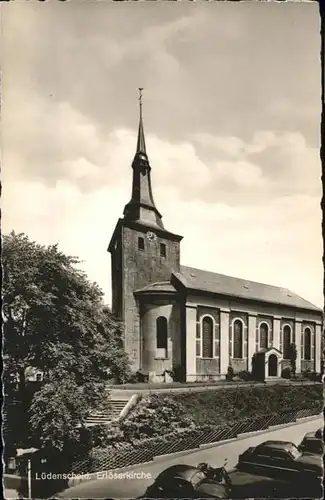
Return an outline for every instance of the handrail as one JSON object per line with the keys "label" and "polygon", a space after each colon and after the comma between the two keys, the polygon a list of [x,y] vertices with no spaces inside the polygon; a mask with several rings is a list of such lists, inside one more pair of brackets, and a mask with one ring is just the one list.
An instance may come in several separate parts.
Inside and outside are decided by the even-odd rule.
{"label": "handrail", "polygon": [[138,394],[133,394],[124,407],[121,412],[118,418],[119,422],[122,422],[127,416],[130,412],[137,404],[141,398],[142,397]]}

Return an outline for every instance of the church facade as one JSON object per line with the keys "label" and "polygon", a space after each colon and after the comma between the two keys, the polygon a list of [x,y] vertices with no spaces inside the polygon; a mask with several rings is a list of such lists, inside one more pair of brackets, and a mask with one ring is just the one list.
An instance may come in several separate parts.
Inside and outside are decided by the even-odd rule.
{"label": "church facade", "polygon": [[141,103],[140,116],[136,153],[132,164],[133,178],[131,199],[124,209],[123,217],[118,220],[108,248],[111,255],[112,283],[112,311],[124,324],[124,347],[130,358],[133,370],[148,374],[150,381],[164,381],[168,372],[174,372],[179,381],[198,381],[224,378],[230,365],[237,372],[244,370],[251,371],[254,354],[264,359],[266,377],[279,377],[285,367],[290,365],[290,345],[295,344],[297,353],[296,373],[306,370],[320,372],[322,343],[322,310],[287,289],[271,286],[181,265],[180,244],[183,237],[165,229],[161,215],[154,203],[150,175],[151,169],[146,150]]}

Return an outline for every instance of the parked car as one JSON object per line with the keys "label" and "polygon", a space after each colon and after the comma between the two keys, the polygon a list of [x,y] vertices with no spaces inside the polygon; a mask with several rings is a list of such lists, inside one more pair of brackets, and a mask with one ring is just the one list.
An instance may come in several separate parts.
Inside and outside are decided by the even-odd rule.
{"label": "parked car", "polygon": [[315,437],[320,439],[324,440],[324,428],[319,428],[315,433]]}
{"label": "parked car", "polygon": [[299,451],[305,454],[309,454],[324,455],[323,429],[321,428],[316,431],[307,433],[298,447]]}
{"label": "parked car", "polygon": [[183,464],[169,467],[158,476],[153,484],[147,488],[144,498],[214,498],[216,499],[229,498],[229,492],[227,486],[213,479],[211,472],[212,468],[209,468],[209,474],[207,475],[203,468]]}
{"label": "parked car", "polygon": [[293,443],[284,441],[266,441],[255,447],[251,447],[239,456],[239,461],[237,467],[240,470],[248,470],[265,473],[269,474],[276,477],[281,477],[292,478],[293,473],[298,480],[305,479],[308,475],[308,480],[313,480],[320,481],[323,477],[323,465],[321,456],[314,454],[306,454],[301,452]]}

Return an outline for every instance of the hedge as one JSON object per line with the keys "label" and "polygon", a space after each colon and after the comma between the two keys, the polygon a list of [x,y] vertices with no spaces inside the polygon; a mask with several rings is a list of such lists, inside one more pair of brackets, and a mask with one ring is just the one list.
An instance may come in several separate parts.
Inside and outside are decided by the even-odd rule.
{"label": "hedge", "polygon": [[292,385],[288,386],[279,385],[271,386],[244,387],[231,389],[221,389],[217,391],[210,391],[190,393],[170,394],[167,396],[158,393],[157,397],[163,406],[175,401],[182,406],[185,414],[198,426],[213,424],[221,424],[226,423],[230,420],[253,416],[290,410],[297,410],[312,407],[318,409],[321,413],[323,406],[323,388],[322,384],[305,386],[296,386]]}
{"label": "hedge", "polygon": [[124,421],[112,424],[92,427],[84,429],[80,441],[80,452],[96,448],[106,448],[111,445],[116,448],[123,447],[125,443],[134,443],[139,440],[169,435],[174,432],[178,435],[180,431],[191,431],[239,422],[254,417],[259,417],[310,408],[316,414],[320,413],[323,407],[323,388],[322,384],[305,386],[285,386],[281,385],[240,387],[231,388],[214,391],[193,392],[173,394],[154,394],[142,399]]}

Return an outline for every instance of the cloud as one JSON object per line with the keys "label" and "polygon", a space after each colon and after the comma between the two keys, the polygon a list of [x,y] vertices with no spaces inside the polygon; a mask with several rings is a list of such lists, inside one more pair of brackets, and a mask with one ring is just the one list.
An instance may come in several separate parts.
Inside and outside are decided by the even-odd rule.
{"label": "cloud", "polygon": [[[173,141],[161,138],[154,134],[147,134],[147,146],[155,184],[177,193],[180,198],[194,198],[212,202],[250,203],[253,195],[256,203],[276,197],[281,193],[290,194],[307,193],[320,196],[320,162],[318,149],[309,146],[300,132],[255,131],[249,142],[234,136],[217,136],[210,133],[193,134],[187,141]],[[34,96],[33,102],[35,107],[21,98],[21,107],[14,108],[13,113],[4,113],[4,161],[12,166],[5,171],[4,178],[38,179],[53,186],[60,180],[72,181],[82,190],[88,192],[107,186],[121,186],[128,175],[136,143],[136,131],[128,129],[114,129],[108,132],[72,106],[69,102],[58,102]]]}
{"label": "cloud", "polygon": [[[255,206],[237,207],[217,202],[213,204],[202,201],[184,200],[180,201],[160,188],[155,190],[157,205],[162,212],[165,226],[168,230],[182,234],[184,238],[181,244],[183,264],[195,266],[213,271],[290,288],[318,305],[322,305],[322,290],[320,277],[322,273],[321,253],[322,245],[320,229],[321,219],[319,200],[308,196],[275,199],[271,205],[257,210]],[[110,257],[106,250],[117,220],[129,195],[128,187],[120,189],[106,187],[91,193],[81,192],[72,182],[60,182],[54,188],[36,182],[18,182],[9,184],[5,192],[4,203],[4,231],[25,231],[33,239],[46,244],[58,242],[64,252],[79,256],[83,262],[81,266],[87,273],[90,279],[98,282],[104,291],[107,302],[111,301],[110,280]]]}
{"label": "cloud", "polygon": [[244,149],[245,145],[244,141],[237,137],[229,136],[215,136],[211,134],[205,133],[199,133],[194,135],[193,140],[201,147],[206,150],[211,150],[220,154],[224,153],[227,156],[229,156],[237,158]]}
{"label": "cloud", "polygon": [[[106,2],[97,2],[96,6],[77,5],[64,5],[64,17],[61,5],[48,4],[46,11],[38,6],[11,5],[4,9],[3,63],[4,67],[4,89],[7,105],[14,108],[20,95],[33,105],[34,94],[59,102],[67,101],[90,121],[109,131],[113,128],[132,128],[136,111],[136,88],[145,86],[145,112],[153,134],[163,138],[172,136],[177,141],[187,140],[191,133],[209,132],[216,136],[236,136],[246,140],[257,130],[298,130],[313,145],[319,131],[319,121],[314,118],[320,114],[320,59],[319,15],[316,5],[251,5],[211,4],[207,2],[198,8],[195,4],[169,5],[110,5]],[[309,36],[301,38],[301,25]]]}
{"label": "cloud", "polygon": [[116,222],[131,194],[131,164],[135,149],[138,110],[137,87],[144,86],[144,112],[147,147],[151,165],[154,196],[167,228],[183,234],[182,263],[276,284],[283,284],[321,305],[321,274],[319,123],[320,110],[319,17],[316,4],[280,4],[214,2],[177,4],[141,2],[137,4],[98,2],[94,5],[51,2],[46,7],[18,2],[4,7],[2,148],[4,191],[4,229],[25,231],[33,238],[46,243],[59,242],[65,252],[79,254],[90,277],[100,283],[109,299],[110,292],[109,263],[106,248]]}

